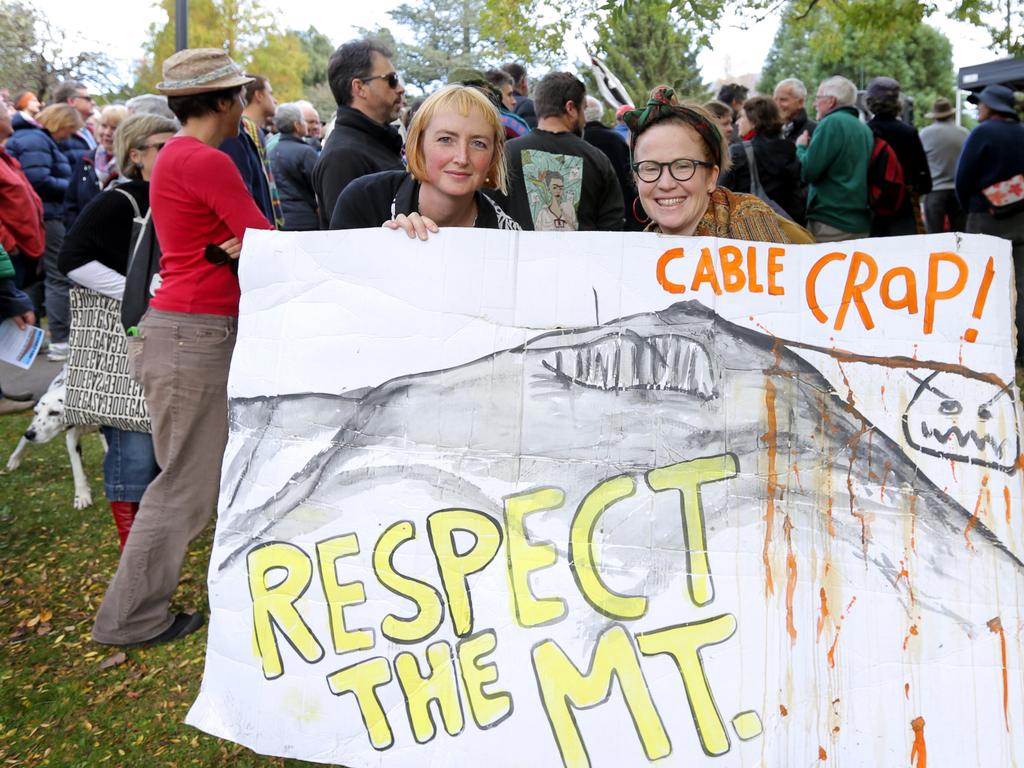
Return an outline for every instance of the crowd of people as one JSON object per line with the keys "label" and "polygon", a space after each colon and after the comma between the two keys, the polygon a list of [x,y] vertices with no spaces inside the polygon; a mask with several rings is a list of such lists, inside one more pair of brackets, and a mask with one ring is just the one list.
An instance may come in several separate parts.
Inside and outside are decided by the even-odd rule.
{"label": "crowd of people", "polygon": [[[899,82],[884,76],[869,82],[861,110],[855,83],[836,75],[817,85],[814,120],[808,115],[806,84],[789,77],[763,96],[731,83],[706,104],[681,101],[668,86],[657,87],[639,106],[617,105],[614,125],[604,122],[605,107],[573,72],[549,72],[534,84],[518,62],[487,71],[457,69],[437,91],[409,102],[389,48],[371,38],[346,42],[331,55],[327,72],[337,111],[325,124],[310,102],[277,103],[270,79],[241,69],[218,49],[185,49],[166,59],[157,92],[98,109],[86,85],[69,80],[56,87],[47,107],[33,93],[21,92],[0,105],[0,310],[23,326],[48,317],[50,360],[66,360],[70,329],[69,292],[74,285],[119,302],[125,295],[129,258],[148,222],[162,255],[146,315],[125,337],[124,352],[146,397],[152,433],[106,427],[105,486],[123,553],[92,628],[95,641],[118,646],[169,641],[199,629],[203,614],[173,611],[171,605],[188,544],[204,528],[216,506],[222,457],[227,437],[227,375],[234,344],[240,294],[236,266],[247,229],[305,230],[389,227],[423,240],[447,226],[564,232],[629,230],[783,243],[808,243],[950,231],[990,233],[1012,241],[1019,301],[1024,294],[1024,213],[1000,210],[985,191],[1024,172],[1024,131],[1012,90],[990,85],[978,94],[980,125],[970,133],[956,124],[949,100],[936,99],[920,133],[907,121]],[[890,208],[873,204],[872,185],[880,146],[889,147],[901,186]],[[0,411],[25,407],[8,392]]]}

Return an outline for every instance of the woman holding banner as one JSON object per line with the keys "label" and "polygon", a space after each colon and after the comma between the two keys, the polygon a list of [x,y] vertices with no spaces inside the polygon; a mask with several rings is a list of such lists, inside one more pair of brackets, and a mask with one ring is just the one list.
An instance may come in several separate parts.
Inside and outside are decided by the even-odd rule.
{"label": "woman holding banner", "polygon": [[713,117],[702,106],[674,103],[673,91],[666,87],[658,87],[645,107],[624,114],[624,121],[631,131],[630,145],[640,201],[651,220],[648,231],[677,235],[718,237],[775,243],[814,243],[813,237],[801,227],[775,214],[769,206],[753,195],[732,192],[717,186],[719,175],[730,168],[728,146]]}
{"label": "woman holding banner", "polygon": [[504,154],[505,133],[496,109],[484,94],[474,86],[449,85],[427,98],[411,122],[406,141],[407,171],[386,171],[362,177],[349,185],[338,199],[330,223],[330,229],[346,229],[383,226],[404,231],[410,236],[424,240],[442,226],[519,230],[520,226],[493,201],[479,190],[485,186],[506,191],[507,173]]}

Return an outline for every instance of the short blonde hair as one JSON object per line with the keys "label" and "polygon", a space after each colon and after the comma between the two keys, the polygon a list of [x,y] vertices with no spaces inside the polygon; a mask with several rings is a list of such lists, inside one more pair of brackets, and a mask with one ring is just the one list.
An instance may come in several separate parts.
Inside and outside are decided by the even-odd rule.
{"label": "short blonde hair", "polygon": [[140,149],[150,136],[160,133],[176,133],[180,127],[179,121],[155,114],[139,113],[128,117],[120,124],[114,137],[114,155],[121,174],[130,179],[140,179],[141,175],[138,168],[133,164],[130,158],[130,150],[135,149]]}
{"label": "short blonde hair", "polygon": [[508,174],[504,152],[505,130],[497,110],[488,98],[476,87],[453,84],[444,87],[426,99],[415,114],[409,127],[406,142],[406,152],[409,171],[421,183],[428,179],[423,155],[422,137],[432,119],[439,111],[450,109],[467,118],[474,109],[481,113],[492,129],[494,140],[493,155],[486,179],[485,184],[506,194]]}
{"label": "short blonde hair", "polygon": [[100,112],[100,122],[105,123],[116,129],[128,115],[128,111],[126,107],[122,105],[106,105]]}
{"label": "short blonde hair", "polygon": [[69,104],[62,103],[48,106],[36,115],[35,120],[45,129],[52,134],[64,129],[71,128],[73,132],[81,129],[84,124],[80,115],[76,109]]}

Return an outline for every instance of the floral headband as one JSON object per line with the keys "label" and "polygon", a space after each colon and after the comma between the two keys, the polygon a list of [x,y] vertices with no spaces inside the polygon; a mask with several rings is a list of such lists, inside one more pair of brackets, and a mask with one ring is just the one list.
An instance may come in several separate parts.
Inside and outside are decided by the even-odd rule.
{"label": "floral headband", "polygon": [[630,129],[631,137],[630,145],[631,155],[640,134],[653,125],[666,118],[680,119],[695,130],[709,149],[714,165],[722,166],[722,138],[718,127],[704,111],[679,103],[675,97],[673,89],[663,86],[654,90],[646,106],[642,109],[636,109],[626,112],[622,117],[624,123]]}

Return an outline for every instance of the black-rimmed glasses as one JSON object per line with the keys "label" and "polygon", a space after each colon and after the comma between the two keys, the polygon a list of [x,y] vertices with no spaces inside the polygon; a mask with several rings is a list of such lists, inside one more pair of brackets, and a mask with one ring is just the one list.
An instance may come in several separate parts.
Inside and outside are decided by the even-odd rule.
{"label": "black-rimmed glasses", "polygon": [[684,158],[680,158],[669,162],[641,161],[630,165],[640,180],[650,183],[656,182],[660,179],[665,168],[668,168],[671,177],[680,182],[688,181],[693,177],[698,167],[714,168],[714,164],[706,161]]}
{"label": "black-rimmed glasses", "polygon": [[357,78],[364,82],[369,82],[373,80],[380,79],[386,80],[387,85],[392,89],[396,89],[400,83],[400,78],[397,72],[392,71],[391,73],[363,78]]}

